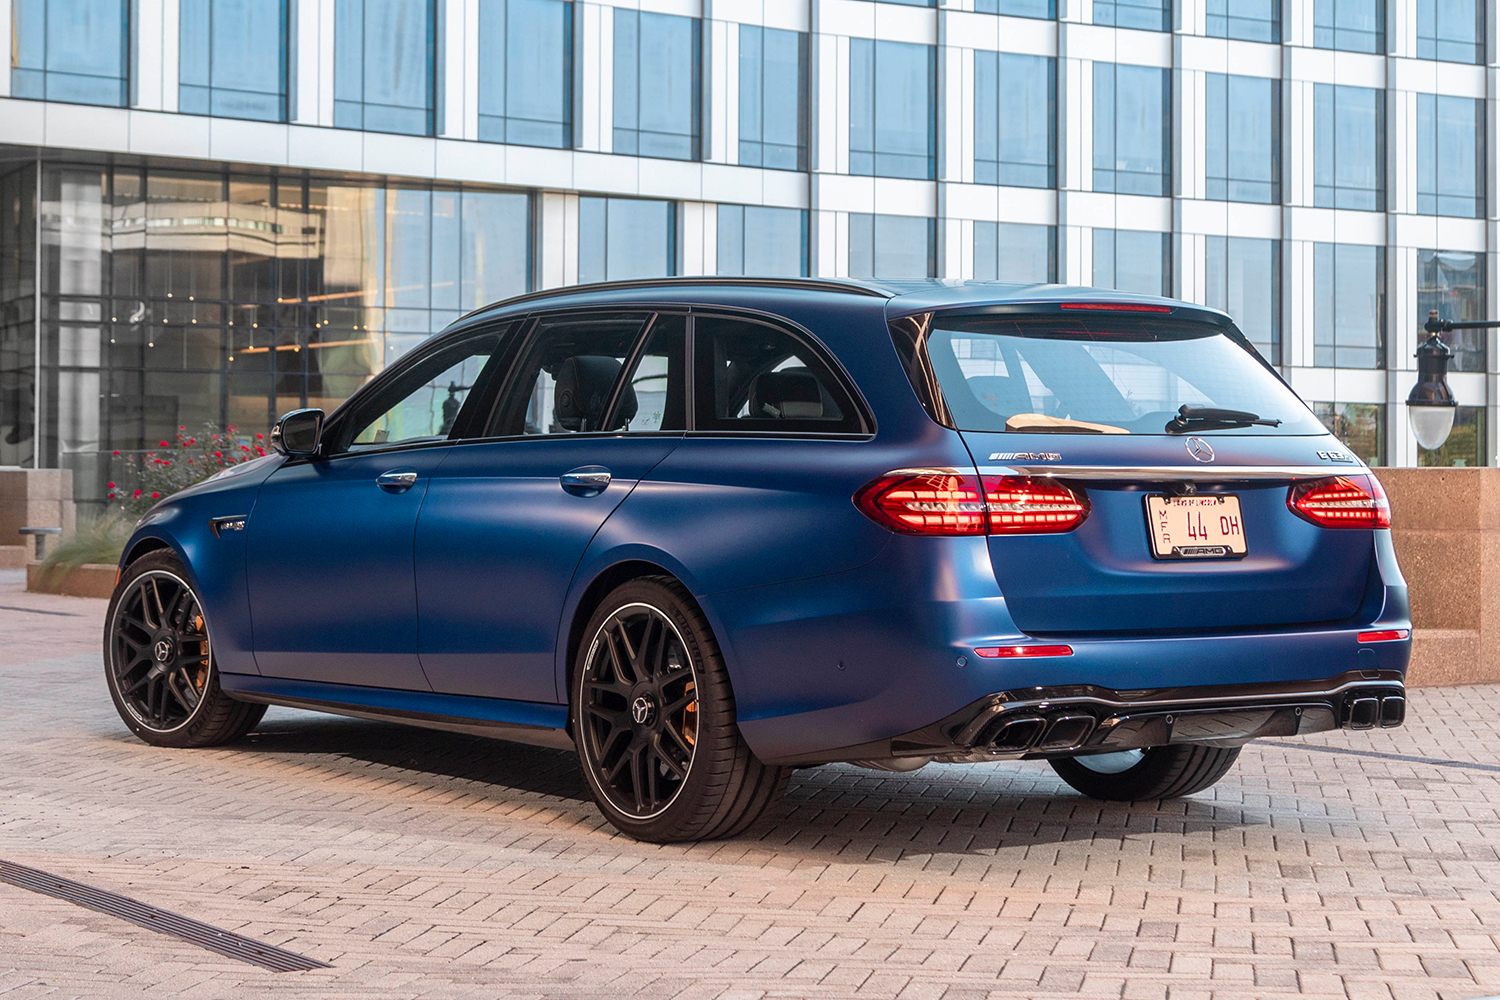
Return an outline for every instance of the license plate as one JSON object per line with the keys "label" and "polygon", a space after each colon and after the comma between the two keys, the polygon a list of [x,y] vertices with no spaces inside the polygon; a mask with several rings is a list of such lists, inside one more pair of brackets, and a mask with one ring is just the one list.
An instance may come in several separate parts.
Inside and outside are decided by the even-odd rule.
{"label": "license plate", "polygon": [[1149,494],[1146,498],[1148,527],[1154,556],[1160,559],[1211,559],[1243,557],[1248,551],[1239,497],[1231,495],[1201,495],[1174,497]]}

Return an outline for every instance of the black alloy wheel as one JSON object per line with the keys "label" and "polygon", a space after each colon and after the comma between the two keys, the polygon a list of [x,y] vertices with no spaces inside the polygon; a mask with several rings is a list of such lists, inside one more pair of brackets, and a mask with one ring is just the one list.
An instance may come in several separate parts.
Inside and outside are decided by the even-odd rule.
{"label": "black alloy wheel", "polygon": [[120,716],[137,736],[154,745],[183,747],[212,745],[234,739],[249,731],[264,714],[265,707],[238,702],[225,695],[219,687],[208,627],[198,598],[181,564],[169,553],[157,551],[131,564],[121,576],[109,608],[104,648],[107,683]]}
{"label": "black alloy wheel", "polygon": [[667,577],[645,577],[626,583],[609,595],[595,611],[583,635],[571,679],[571,725],[584,776],[599,807],[614,826],[637,839],[661,842],[731,837],[750,825],[784,789],[790,770],[763,765],[748,748],[736,725],[733,695],[718,647],[697,603],[680,583]]}

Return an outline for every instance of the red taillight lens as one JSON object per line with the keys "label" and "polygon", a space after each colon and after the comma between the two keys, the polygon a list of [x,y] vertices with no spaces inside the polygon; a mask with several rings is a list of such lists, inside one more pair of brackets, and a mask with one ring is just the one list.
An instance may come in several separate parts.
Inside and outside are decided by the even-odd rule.
{"label": "red taillight lens", "polygon": [[1072,648],[1067,645],[1033,645],[1029,646],[1004,646],[975,648],[975,654],[985,658],[1010,657],[1065,656],[1072,655]]}
{"label": "red taillight lens", "polygon": [[1351,475],[1294,483],[1289,490],[1287,504],[1294,513],[1317,525],[1334,528],[1391,528],[1389,501],[1374,475]]}
{"label": "red taillight lens", "polygon": [[869,483],[854,496],[856,506],[879,524],[899,533],[926,535],[1029,534],[1071,531],[1087,517],[1089,506],[1085,496],[1051,480],[1009,476],[976,477],[945,470],[898,470]]}
{"label": "red taillight lens", "polygon": [[1391,630],[1367,631],[1358,634],[1358,642],[1365,643],[1383,642],[1405,640],[1409,635],[1409,629],[1393,629]]}

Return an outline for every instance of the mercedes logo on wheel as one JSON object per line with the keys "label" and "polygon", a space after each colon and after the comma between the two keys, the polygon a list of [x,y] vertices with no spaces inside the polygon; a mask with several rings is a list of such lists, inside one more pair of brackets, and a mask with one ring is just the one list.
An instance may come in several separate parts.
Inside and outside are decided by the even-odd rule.
{"label": "mercedes logo on wheel", "polygon": [[634,699],[631,706],[632,718],[637,725],[648,725],[653,719],[655,712],[655,705],[648,696],[642,695]]}
{"label": "mercedes logo on wheel", "polygon": [[1209,463],[1215,461],[1215,451],[1208,441],[1200,437],[1191,437],[1184,443],[1190,455],[1197,461],[1203,463]]}
{"label": "mercedes logo on wheel", "polygon": [[173,645],[170,640],[164,638],[157,641],[154,646],[153,653],[155,660],[159,663],[164,663],[171,659],[173,652]]}

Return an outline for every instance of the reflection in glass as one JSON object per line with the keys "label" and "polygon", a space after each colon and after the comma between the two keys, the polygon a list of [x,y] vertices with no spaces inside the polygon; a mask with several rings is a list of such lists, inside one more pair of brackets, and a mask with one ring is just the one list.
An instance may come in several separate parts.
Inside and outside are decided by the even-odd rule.
{"label": "reflection in glass", "polygon": [[571,143],[573,4],[559,0],[481,0],[479,7],[479,138],[484,141],[566,149]]}
{"label": "reflection in glass", "polygon": [[287,46],[286,41],[286,0],[180,0],[179,110],[185,113],[282,122],[286,119]]}
{"label": "reflection in glass", "polygon": [[337,127],[430,136],[434,128],[434,59],[435,45],[433,0],[335,0],[334,123]]}
{"label": "reflection in glass", "polygon": [[1384,404],[1375,403],[1348,403],[1310,402],[1309,406],[1320,420],[1351,452],[1372,467],[1385,466],[1386,417]]}
{"label": "reflection in glass", "polygon": [[1093,23],[1118,27],[1160,31],[1170,31],[1171,7],[1170,0],[1093,0]]}
{"label": "reflection in glass", "polygon": [[850,43],[850,174],[927,179],[935,177],[936,130],[934,113],[935,77],[935,48],[909,43],[852,39]]}
{"label": "reflection in glass", "polygon": [[974,53],[975,79],[975,150],[974,179],[976,183],[1051,188],[1055,183],[1056,88],[1054,59],[1037,56],[981,51]]}
{"label": "reflection in glass", "polygon": [[1206,77],[1206,194],[1209,199],[1277,204],[1280,200],[1280,80],[1209,73]]}
{"label": "reflection in glass", "polygon": [[1245,336],[1271,364],[1281,364],[1280,308],[1281,302],[1280,243],[1271,239],[1233,238],[1206,236],[1206,304],[1228,313]]}
{"label": "reflection in glass", "polygon": [[1474,467],[1486,465],[1486,419],[1485,408],[1481,406],[1456,406],[1454,422],[1448,438],[1440,448],[1433,450],[1418,448],[1418,467]]}
{"label": "reflection in glass", "polygon": [[802,210],[753,206],[719,205],[717,211],[717,273],[723,275],[807,276],[808,272],[808,213]]}
{"label": "reflection in glass", "polygon": [[849,275],[855,277],[896,278],[934,277],[936,271],[936,225],[934,220],[913,217],[851,213],[849,217]]}
{"label": "reflection in glass", "polygon": [[976,12],[1043,19],[1053,19],[1056,15],[1056,7],[1055,0],[975,0],[974,8]]}
{"label": "reflection in glass", "polygon": [[700,22],[696,19],[614,8],[614,41],[613,152],[625,154],[696,161],[699,155]]}
{"label": "reflection in glass", "polygon": [[739,26],[739,164],[789,170],[806,170],[807,148],[807,98],[806,94],[807,34],[746,25]]}
{"label": "reflection in glass", "polygon": [[1484,6],[1481,0],[1416,0],[1417,58],[1469,63],[1484,63]]}
{"label": "reflection in glass", "polygon": [[1375,89],[1324,84],[1314,84],[1314,204],[1318,207],[1384,211],[1385,149],[1385,93]]}
{"label": "reflection in glass", "polygon": [[1095,228],[1093,232],[1093,286],[1154,295],[1171,295],[1171,235],[1165,233],[1102,229]]}
{"label": "reflection in glass", "polygon": [[1094,104],[1093,186],[1096,191],[1160,196],[1169,193],[1170,130],[1170,87],[1168,70],[1149,67],[1095,63],[1093,70]]}
{"label": "reflection in glass", "polygon": [[11,93],[12,97],[113,106],[126,106],[130,30],[128,0],[13,0],[11,11]]}
{"label": "reflection in glass", "polygon": [[1385,270],[1383,248],[1348,244],[1315,243],[1314,248],[1314,365],[1326,367],[1376,369],[1384,367]]}
{"label": "reflection in glass", "polygon": [[675,203],[668,201],[620,198],[580,197],[579,202],[579,258],[578,281],[582,283],[666,276],[675,274]]}
{"label": "reflection in glass", "polygon": [[1483,216],[1484,194],[1483,162],[1484,128],[1483,100],[1417,93],[1417,210],[1419,214],[1454,216],[1474,218]]}
{"label": "reflection in glass", "polygon": [[[1473,252],[1419,250],[1417,265],[1417,318],[1424,322],[1430,311],[1436,309],[1440,318],[1458,322],[1487,319],[1486,254]],[[1440,335],[1453,351],[1449,371],[1487,372],[1487,334],[1486,330],[1455,330]]]}
{"label": "reflection in glass", "polygon": [[1049,283],[1056,281],[1056,231],[1054,226],[1011,223],[974,222],[974,279],[1032,283]]}
{"label": "reflection in glass", "polygon": [[1207,0],[1206,15],[1206,32],[1208,36],[1275,43],[1280,41],[1280,0]]}
{"label": "reflection in glass", "polygon": [[1379,54],[1384,51],[1385,0],[1314,0],[1314,45],[1318,47]]}

